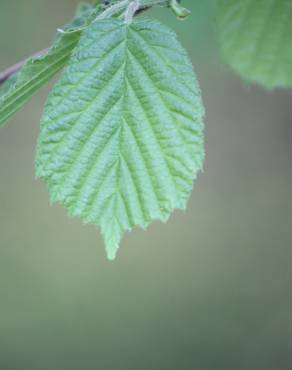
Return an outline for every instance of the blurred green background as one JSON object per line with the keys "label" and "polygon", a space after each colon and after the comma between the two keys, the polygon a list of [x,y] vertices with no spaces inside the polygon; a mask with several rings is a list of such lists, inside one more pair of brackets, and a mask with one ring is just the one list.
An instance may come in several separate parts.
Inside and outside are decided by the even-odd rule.
{"label": "blurred green background", "polygon": [[[193,15],[186,22],[178,22],[169,12],[158,10],[152,14],[176,29],[183,43],[190,53],[202,88],[206,109],[206,156],[205,172],[199,176],[186,213],[176,212],[168,224],[154,223],[147,232],[136,230],[124,238],[117,260],[113,263],[107,262],[101,237],[95,227],[83,226],[77,219],[69,219],[61,206],[50,206],[45,184],[34,179],[34,157],[40,117],[49,88],[43,89],[0,133],[0,369],[11,370],[268,370],[290,370],[292,366],[292,174],[292,91],[267,92],[259,88],[242,83],[220,60],[217,46],[213,1],[185,0],[184,4],[193,10]],[[0,70],[47,46],[56,30],[72,17],[77,0],[0,0]]]}

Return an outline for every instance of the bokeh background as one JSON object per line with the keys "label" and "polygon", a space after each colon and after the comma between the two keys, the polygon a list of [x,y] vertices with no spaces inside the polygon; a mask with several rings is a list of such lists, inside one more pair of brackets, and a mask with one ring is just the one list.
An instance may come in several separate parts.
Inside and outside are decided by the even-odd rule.
{"label": "bokeh background", "polygon": [[[185,47],[189,50],[202,88],[206,110],[206,169],[196,182],[187,212],[176,212],[167,224],[154,223],[147,232],[136,230],[124,238],[117,260],[113,263],[107,262],[101,237],[95,227],[83,226],[77,219],[69,219],[61,206],[50,206],[45,184],[34,178],[34,158],[40,118],[49,87],[42,90],[0,133],[0,369],[11,370],[257,370],[290,370],[292,366],[292,145],[292,91],[267,92],[258,87],[245,85],[223,65],[218,52],[214,19],[214,1],[185,0],[184,4],[193,10],[193,16],[184,22],[179,22],[167,11],[156,10],[153,14],[177,30]],[[49,45],[55,31],[72,17],[77,0],[0,0],[0,70]]]}

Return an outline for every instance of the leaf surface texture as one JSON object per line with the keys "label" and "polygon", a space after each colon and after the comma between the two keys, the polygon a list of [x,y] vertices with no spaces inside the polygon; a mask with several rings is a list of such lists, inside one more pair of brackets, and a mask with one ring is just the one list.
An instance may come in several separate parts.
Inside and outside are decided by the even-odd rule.
{"label": "leaf surface texture", "polygon": [[52,201],[62,203],[71,215],[80,217],[83,221],[100,227],[105,241],[108,257],[114,259],[123,234],[136,226],[145,228],[154,220],[166,221],[175,208],[185,209],[197,172],[201,170],[204,156],[203,141],[203,121],[204,111],[199,87],[188,57],[172,31],[155,21],[137,18],[129,26],[120,20],[111,19],[93,23],[83,34],[63,75],[49,97],[42,121],[37,153],[37,175],[46,180]]}

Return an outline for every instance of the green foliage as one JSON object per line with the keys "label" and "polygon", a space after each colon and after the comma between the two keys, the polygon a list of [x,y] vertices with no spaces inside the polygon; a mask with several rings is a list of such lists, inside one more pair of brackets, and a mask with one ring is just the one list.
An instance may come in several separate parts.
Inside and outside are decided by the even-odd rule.
{"label": "green foliage", "polygon": [[[0,126],[5,124],[9,118],[21,108],[29,99],[59,71],[66,65],[70,57],[72,51],[78,43],[80,36],[80,31],[68,34],[58,34],[52,47],[43,55],[30,58],[19,72],[8,80],[0,90]],[[80,27],[83,24],[89,19],[94,9],[88,5],[83,5],[80,9],[81,12],[77,16],[65,29],[72,29]]]}
{"label": "green foliage", "polygon": [[[18,73],[14,73],[16,74],[12,74],[11,77],[6,80],[5,83],[1,86],[0,91],[0,103],[1,101],[2,96],[5,96],[10,89],[14,86],[16,82],[18,77]],[[1,127],[1,123],[0,125]]]}
{"label": "green foliage", "polygon": [[[158,22],[142,18],[133,18],[138,10],[143,11],[157,5],[171,9],[178,18],[185,19],[191,13],[177,0],[113,0],[106,2],[97,0],[95,6],[82,2],[74,20],[57,34],[52,47],[42,56],[32,57],[19,72],[6,81],[0,90],[0,126],[4,124],[35,92],[65,66],[65,71],[49,97],[42,120],[36,160],[37,176],[43,178],[47,183],[52,202],[58,202],[64,205],[69,214],[101,228],[109,258],[114,259],[123,234],[137,226],[145,228],[154,220],[166,221],[174,209],[185,209],[197,174],[202,168],[204,159],[203,128],[204,111],[199,87],[187,54],[178,41],[174,33]],[[217,14],[220,44],[225,61],[246,80],[258,83],[270,89],[276,87],[292,87],[292,0],[218,0]]]}
{"label": "green foliage", "polygon": [[37,156],[37,175],[45,179],[53,202],[61,202],[72,215],[80,217],[84,222],[100,226],[106,245],[109,259],[114,259],[122,234],[135,226],[146,227],[153,220],[166,220],[175,208],[185,209],[197,172],[202,168],[203,156],[203,109],[199,87],[186,54],[172,31],[155,21],[139,18],[129,25],[122,20],[105,20],[93,23],[83,34],[61,79],[51,93],[43,116]]}
{"label": "green foliage", "polygon": [[292,87],[292,0],[219,0],[218,5],[218,23],[220,44],[223,56],[227,63],[244,79],[251,82],[255,82],[269,89],[277,87]]}

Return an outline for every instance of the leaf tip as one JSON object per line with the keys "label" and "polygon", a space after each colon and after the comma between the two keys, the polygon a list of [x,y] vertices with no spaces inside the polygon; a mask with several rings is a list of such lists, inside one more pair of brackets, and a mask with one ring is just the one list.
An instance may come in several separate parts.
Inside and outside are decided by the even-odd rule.
{"label": "leaf tip", "polygon": [[115,260],[119,247],[119,246],[121,239],[121,231],[118,223],[115,218],[111,220],[106,222],[105,223],[105,224],[101,226],[104,240],[106,247],[106,252],[108,260],[112,261]]}
{"label": "leaf tip", "polygon": [[114,245],[116,246],[107,247],[106,249],[107,257],[109,261],[114,261],[116,258],[117,252],[119,248],[119,245]]}

